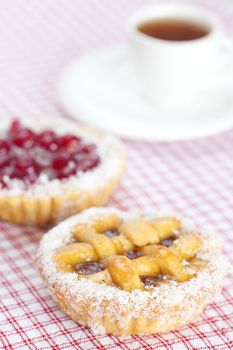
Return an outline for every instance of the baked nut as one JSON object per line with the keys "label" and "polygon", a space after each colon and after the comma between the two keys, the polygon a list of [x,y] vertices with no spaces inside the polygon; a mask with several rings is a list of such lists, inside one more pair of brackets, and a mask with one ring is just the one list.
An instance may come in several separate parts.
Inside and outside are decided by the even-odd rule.
{"label": "baked nut", "polygon": [[88,326],[97,333],[105,332],[117,335],[138,334],[149,334],[177,329],[195,319],[203,309],[221,290],[227,265],[226,260],[220,255],[221,247],[218,239],[214,235],[199,231],[185,220],[180,219],[173,216],[162,216],[154,214],[143,214],[127,213],[111,208],[92,208],[68,219],[52,229],[42,238],[37,259],[38,270],[49,289],[53,297],[64,311],[70,315],[72,319],[83,325]]}

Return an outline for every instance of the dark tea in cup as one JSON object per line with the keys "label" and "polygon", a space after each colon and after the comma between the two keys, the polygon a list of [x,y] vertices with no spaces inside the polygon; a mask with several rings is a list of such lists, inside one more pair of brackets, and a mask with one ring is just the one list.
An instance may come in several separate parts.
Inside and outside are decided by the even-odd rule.
{"label": "dark tea in cup", "polygon": [[165,40],[174,41],[186,41],[199,39],[206,36],[210,31],[208,27],[195,22],[190,22],[192,21],[176,18],[163,18],[159,19],[156,19],[143,22],[137,26],[137,29],[144,34],[154,38]]}

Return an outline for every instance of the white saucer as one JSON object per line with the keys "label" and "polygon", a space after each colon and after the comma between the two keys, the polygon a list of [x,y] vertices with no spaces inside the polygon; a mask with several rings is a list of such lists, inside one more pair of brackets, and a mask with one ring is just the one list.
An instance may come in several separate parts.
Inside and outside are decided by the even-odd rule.
{"label": "white saucer", "polygon": [[91,125],[117,134],[124,137],[152,141],[169,141],[200,137],[210,135],[227,129],[233,126],[233,73],[225,70],[225,74],[220,74],[211,87],[205,89],[200,87],[200,96],[194,100],[189,109],[182,112],[167,110],[151,104],[143,98],[138,88],[129,51],[126,45],[121,45],[99,50],[83,56],[71,64],[62,75],[58,84],[58,99],[63,108],[71,115],[79,120]]}

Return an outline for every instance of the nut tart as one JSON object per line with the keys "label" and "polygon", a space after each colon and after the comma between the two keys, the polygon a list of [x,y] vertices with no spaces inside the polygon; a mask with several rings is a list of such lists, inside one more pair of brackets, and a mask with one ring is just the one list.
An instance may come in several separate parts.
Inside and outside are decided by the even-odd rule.
{"label": "nut tart", "polygon": [[0,220],[5,220],[16,224],[33,225],[45,225],[59,221],[88,207],[101,205],[105,203],[115,188],[125,168],[126,159],[122,144],[115,138],[93,130],[78,126],[70,121],[57,119],[49,120],[39,119],[35,120],[22,122],[18,120],[12,120],[11,125],[1,122],[0,146]]}
{"label": "nut tart", "polygon": [[197,230],[191,223],[171,215],[165,215],[128,213],[110,208],[91,208],[62,222],[44,235],[41,241],[37,258],[38,271],[47,285],[54,299],[63,311],[67,313],[72,319],[82,325],[88,326],[96,333],[107,333],[116,335],[143,334],[149,334],[177,329],[193,320],[201,313],[203,309],[221,290],[226,269],[226,262],[220,253],[221,247],[220,241],[214,235]]}

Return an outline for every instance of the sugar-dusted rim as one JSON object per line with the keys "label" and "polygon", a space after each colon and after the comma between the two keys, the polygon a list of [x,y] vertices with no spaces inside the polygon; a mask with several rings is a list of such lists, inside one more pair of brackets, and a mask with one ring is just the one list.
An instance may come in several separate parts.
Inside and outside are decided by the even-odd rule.
{"label": "sugar-dusted rim", "polygon": [[[26,189],[25,188],[20,180],[12,180],[10,188],[2,189],[0,191],[0,196],[23,196],[40,198],[43,197],[52,197],[67,194],[75,189],[78,191],[90,191],[102,186],[117,175],[124,165],[126,157],[122,143],[115,137],[111,135],[107,135],[94,129],[88,128],[71,121],[60,118],[36,118],[32,119],[24,119],[23,124],[35,130],[40,130],[51,129],[57,132],[58,134],[71,133],[79,136],[88,142],[96,144],[97,152],[101,159],[101,163],[95,168],[85,173],[79,172],[78,174],[62,180],[57,179],[49,180],[47,176],[42,173],[39,177],[37,182]],[[9,121],[3,121],[0,128],[0,132],[4,132],[9,126]]]}

